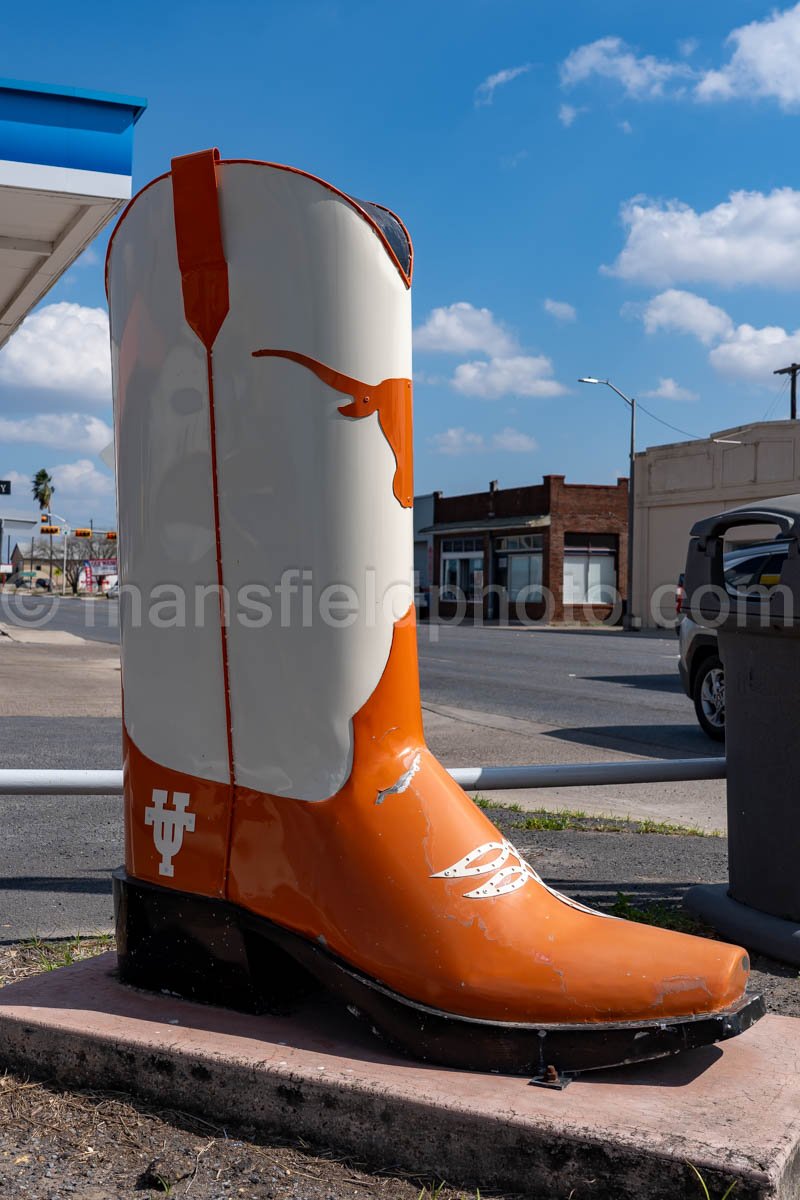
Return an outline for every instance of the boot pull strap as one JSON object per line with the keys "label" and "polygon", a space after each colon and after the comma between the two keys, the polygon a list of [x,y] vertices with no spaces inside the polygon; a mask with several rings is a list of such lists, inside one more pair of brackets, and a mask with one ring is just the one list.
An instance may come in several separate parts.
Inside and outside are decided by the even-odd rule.
{"label": "boot pull strap", "polygon": [[174,158],[171,165],[174,213],[179,267],[181,272],[184,310],[187,321],[209,353],[229,309],[228,269],[224,252],[219,207],[219,151],[214,148]]}

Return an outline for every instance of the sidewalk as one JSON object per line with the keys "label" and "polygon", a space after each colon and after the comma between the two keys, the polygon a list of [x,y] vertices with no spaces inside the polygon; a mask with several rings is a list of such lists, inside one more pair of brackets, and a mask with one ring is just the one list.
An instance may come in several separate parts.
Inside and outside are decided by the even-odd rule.
{"label": "sidewalk", "polygon": [[[447,767],[558,763],[610,762],[644,758],[640,754],[612,750],[601,744],[590,745],[591,730],[584,731],[584,742],[563,739],[557,727],[511,717],[423,703],[423,712],[426,735],[431,748]],[[724,779],[665,783],[518,790],[497,792],[484,791],[480,794],[504,804],[514,803],[525,809],[578,810],[593,814],[644,819],[699,828],[704,832],[727,832],[726,792]],[[718,747],[708,742],[708,757],[720,752]]]}

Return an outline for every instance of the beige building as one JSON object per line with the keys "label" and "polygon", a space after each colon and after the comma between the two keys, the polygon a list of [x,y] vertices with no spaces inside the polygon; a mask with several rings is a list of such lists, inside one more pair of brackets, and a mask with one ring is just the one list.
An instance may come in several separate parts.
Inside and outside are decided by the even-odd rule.
{"label": "beige building", "polygon": [[[677,578],[684,569],[689,531],[697,519],[755,500],[800,492],[800,421],[783,420],[757,423],[720,432],[704,439],[651,447],[636,455],[635,478],[634,567],[633,611],[647,628],[675,621],[674,591]],[[754,527],[741,533],[740,540],[752,541],[774,534],[775,529]]]}

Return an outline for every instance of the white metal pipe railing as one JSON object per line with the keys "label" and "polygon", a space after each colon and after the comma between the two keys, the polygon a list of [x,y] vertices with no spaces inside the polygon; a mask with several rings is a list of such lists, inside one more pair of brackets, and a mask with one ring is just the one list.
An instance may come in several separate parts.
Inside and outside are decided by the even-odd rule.
{"label": "white metal pipe railing", "polygon": [[449,773],[459,785],[470,791],[480,788],[491,790],[584,786],[719,779],[726,778],[726,760],[721,757],[706,758],[663,760],[624,760],[613,762],[569,763],[546,765],[466,768],[450,768]]}
{"label": "white metal pipe railing", "polygon": [[32,769],[0,769],[0,795],[109,795],[122,793],[122,770]]}
{"label": "white metal pipe railing", "polygon": [[[449,773],[458,784],[467,790],[510,790],[514,789],[635,784],[658,782],[688,781],[726,778],[726,760],[721,757],[665,760],[628,760],[594,763],[450,768]],[[122,770],[58,770],[0,769],[0,795],[113,795],[122,793]]]}

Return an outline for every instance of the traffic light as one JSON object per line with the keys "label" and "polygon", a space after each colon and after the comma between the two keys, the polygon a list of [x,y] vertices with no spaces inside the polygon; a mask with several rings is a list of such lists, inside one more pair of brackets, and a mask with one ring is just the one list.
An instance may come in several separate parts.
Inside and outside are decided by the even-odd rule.
{"label": "traffic light", "polygon": [[117,541],[117,531],[108,531],[106,534],[106,539],[109,541]]}
{"label": "traffic light", "polygon": [[40,516],[40,521],[42,524],[49,523],[51,520],[50,513],[42,512]]}
{"label": "traffic light", "polygon": [[41,534],[45,535],[49,535],[58,534],[61,532],[59,526],[51,525],[42,525],[40,530]]}
{"label": "traffic light", "polygon": [[89,528],[76,528],[73,532],[73,536],[79,538],[91,538],[94,532]]}

